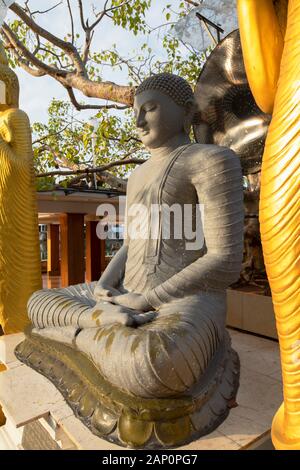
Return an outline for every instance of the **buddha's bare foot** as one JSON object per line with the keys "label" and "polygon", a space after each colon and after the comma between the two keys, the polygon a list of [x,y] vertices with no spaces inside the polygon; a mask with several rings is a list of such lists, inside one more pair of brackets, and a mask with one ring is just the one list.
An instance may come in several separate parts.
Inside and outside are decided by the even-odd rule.
{"label": "buddha's bare foot", "polygon": [[62,327],[62,326],[57,327],[48,327],[39,329],[39,328],[32,328],[32,334],[41,336],[42,337],[72,346],[75,337],[78,330],[78,326],[66,326]]}
{"label": "buddha's bare foot", "polygon": [[157,312],[155,311],[150,311],[148,312],[136,314],[133,314],[132,317],[134,321],[134,324],[131,326],[140,326],[144,324],[152,322],[156,317],[157,316]]}

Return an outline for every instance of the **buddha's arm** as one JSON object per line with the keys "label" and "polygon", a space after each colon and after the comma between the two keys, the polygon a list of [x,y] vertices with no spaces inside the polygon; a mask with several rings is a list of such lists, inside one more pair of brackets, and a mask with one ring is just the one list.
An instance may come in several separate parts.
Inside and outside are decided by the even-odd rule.
{"label": "buddha's arm", "polygon": [[227,149],[215,147],[214,153],[201,157],[201,166],[204,170],[191,177],[192,182],[197,192],[198,199],[204,206],[204,233],[207,250],[206,254],[146,294],[147,301],[154,307],[158,307],[162,304],[167,303],[176,298],[194,294],[201,290],[216,289],[225,289],[238,278],[241,266],[243,249],[243,223],[244,215],[243,204],[242,175],[239,161],[235,154]]}
{"label": "buddha's arm", "polygon": [[127,258],[128,247],[125,243],[116,254],[106,268],[95,288],[94,295],[101,297],[104,290],[111,290],[112,295],[116,295],[117,293],[113,291],[116,290],[120,284],[124,276],[125,270],[125,266]]}
{"label": "buddha's arm", "polygon": [[13,133],[12,128],[8,119],[8,111],[5,112],[1,112],[0,115],[0,138],[2,146],[6,146],[7,150],[9,148],[8,144],[11,143]]}
{"label": "buddha's arm", "polygon": [[0,138],[2,147],[7,151],[12,152],[12,155],[16,158],[15,162],[21,163],[28,160],[31,166],[32,164],[32,144],[30,123],[27,114],[23,111],[16,108],[9,108],[0,113]]}

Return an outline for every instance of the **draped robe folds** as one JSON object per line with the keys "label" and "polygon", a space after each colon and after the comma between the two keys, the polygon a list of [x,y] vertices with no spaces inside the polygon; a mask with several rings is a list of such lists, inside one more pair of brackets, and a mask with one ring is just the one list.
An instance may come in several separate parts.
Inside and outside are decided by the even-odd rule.
{"label": "draped robe folds", "polygon": [[34,291],[41,288],[40,250],[39,245],[37,207],[36,201],[31,134],[30,124],[27,115],[22,111],[13,107],[0,112],[0,325],[5,335],[22,331],[29,323],[26,306],[29,298]]}
{"label": "draped robe folds", "polygon": [[[146,237],[131,237],[129,232],[126,241],[128,252],[124,275],[120,279],[121,290],[143,294],[157,313],[155,320],[135,328],[101,318],[102,311],[109,309],[109,303],[97,302],[92,294],[96,283],[76,285],[64,289],[40,290],[31,297],[28,306],[29,316],[38,334],[63,342],[86,354],[110,383],[131,394],[145,398],[180,396],[200,381],[227,336],[225,328],[226,304],[226,288],[237,279],[241,268],[243,245],[243,199],[241,170],[239,160],[230,149],[209,145],[191,144],[178,149],[166,157],[154,156],[134,171],[129,180],[127,199],[127,220],[129,228],[132,217],[131,210],[134,204],[143,204],[149,211],[151,204],[158,204],[161,208],[157,240]],[[162,236],[166,206],[191,204],[193,222],[196,218],[197,204],[204,204],[203,218],[204,244],[196,249],[186,249],[190,240],[183,234],[183,239],[175,239],[173,230],[174,220],[171,224],[169,240]]]}

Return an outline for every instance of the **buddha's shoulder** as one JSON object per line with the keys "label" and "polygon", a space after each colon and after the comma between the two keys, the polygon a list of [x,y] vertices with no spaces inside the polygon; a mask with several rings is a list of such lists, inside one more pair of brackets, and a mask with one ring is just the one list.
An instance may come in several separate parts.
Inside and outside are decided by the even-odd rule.
{"label": "buddha's shoulder", "polygon": [[228,158],[236,158],[236,153],[227,147],[220,146],[213,144],[207,144],[193,143],[186,148],[183,155],[193,158],[201,160],[213,159]]}
{"label": "buddha's shoulder", "polygon": [[15,124],[19,125],[20,124],[24,124],[29,125],[29,119],[27,113],[22,110],[18,108],[15,108],[11,107],[13,108],[8,108],[8,109],[1,113],[1,117],[6,119],[5,120],[5,121],[11,124]]}
{"label": "buddha's shoulder", "polygon": [[213,165],[218,165],[240,166],[240,162],[238,157],[235,152],[227,147],[220,146],[212,144],[205,144],[195,143],[188,146],[183,153],[183,158],[187,158],[190,164],[198,164],[202,168],[206,168]]}

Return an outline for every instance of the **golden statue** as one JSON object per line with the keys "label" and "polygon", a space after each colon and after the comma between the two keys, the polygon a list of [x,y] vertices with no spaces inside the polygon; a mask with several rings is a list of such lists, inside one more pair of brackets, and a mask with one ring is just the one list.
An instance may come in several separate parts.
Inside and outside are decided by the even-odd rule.
{"label": "golden statue", "polygon": [[18,108],[19,94],[19,87],[17,75],[9,68],[3,45],[0,45],[0,82],[3,96],[0,103],[0,326],[5,334],[21,332],[28,323],[26,304],[31,294],[41,287],[41,277],[37,212],[35,192],[31,132],[29,121],[26,114]]}
{"label": "golden statue", "polygon": [[300,450],[300,249],[299,226],[300,204],[299,191],[300,171],[300,140],[299,136],[300,116],[300,0],[260,0],[259,2],[251,0],[238,0],[238,13],[244,60],[250,86],[257,103],[264,112],[274,112],[266,141],[262,167],[260,206],[260,224],[264,258],[271,289],[276,318],[281,355],[284,402],[275,416],[272,426],[272,439],[276,449],[289,450]]}

